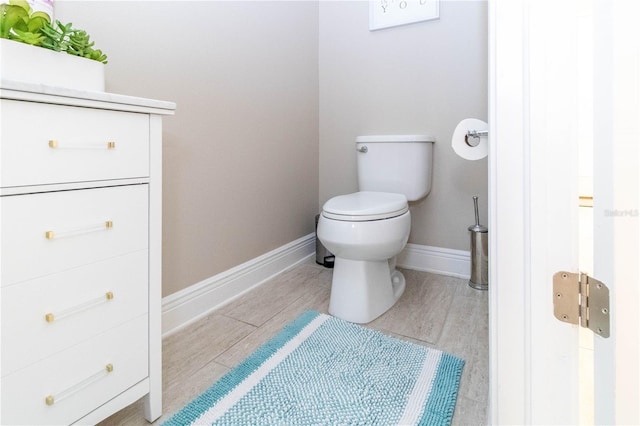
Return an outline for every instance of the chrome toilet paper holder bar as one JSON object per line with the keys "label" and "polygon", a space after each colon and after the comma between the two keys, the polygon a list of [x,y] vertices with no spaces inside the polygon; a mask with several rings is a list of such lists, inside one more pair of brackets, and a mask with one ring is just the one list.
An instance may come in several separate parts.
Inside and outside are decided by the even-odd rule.
{"label": "chrome toilet paper holder bar", "polygon": [[[488,135],[488,130],[468,130],[465,136],[465,142],[468,146],[473,147],[477,146],[480,142],[481,141],[479,141],[481,137],[487,137]],[[474,140],[469,140],[472,139]]]}

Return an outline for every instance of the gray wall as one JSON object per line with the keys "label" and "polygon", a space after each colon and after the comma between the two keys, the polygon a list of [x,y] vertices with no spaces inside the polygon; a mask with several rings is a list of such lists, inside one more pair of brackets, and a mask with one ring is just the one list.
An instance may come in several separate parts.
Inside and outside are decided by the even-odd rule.
{"label": "gray wall", "polygon": [[468,250],[467,226],[473,222],[471,195],[480,194],[483,221],[486,225],[487,185],[487,161],[468,162],[458,158],[450,147],[450,137],[459,120],[469,117],[487,119],[487,29],[486,2],[440,1],[440,20],[369,32],[367,1],[222,2],[69,1],[56,0],[56,18],[87,30],[109,57],[106,73],[107,91],[178,102],[177,115],[164,119],[164,242],[163,265],[165,296],[175,292],[313,232],[313,219],[321,204],[331,196],[356,190],[354,138],[359,134],[428,133],[436,137],[433,187],[429,197],[411,205],[413,219],[410,243]]}
{"label": "gray wall", "polygon": [[87,30],[109,57],[106,73],[107,90],[117,93],[175,101],[178,106],[176,116],[164,119],[163,145],[164,149],[163,294],[168,295],[313,232],[318,205],[318,4],[311,2],[153,2],[137,1],[123,2],[67,1],[55,0],[55,17]]}
{"label": "gray wall", "polygon": [[440,20],[369,32],[368,27],[368,2],[360,1],[320,2],[320,205],[332,196],[357,190],[354,137],[369,134],[430,134],[435,136],[433,182],[429,197],[411,204],[412,228],[410,243],[462,250],[469,250],[468,226],[474,222],[472,196],[478,194],[481,201],[481,220],[487,224],[487,160],[467,161],[455,155],[451,147],[451,136],[458,122],[465,118],[476,118],[487,121],[487,3],[480,1],[440,1]]}

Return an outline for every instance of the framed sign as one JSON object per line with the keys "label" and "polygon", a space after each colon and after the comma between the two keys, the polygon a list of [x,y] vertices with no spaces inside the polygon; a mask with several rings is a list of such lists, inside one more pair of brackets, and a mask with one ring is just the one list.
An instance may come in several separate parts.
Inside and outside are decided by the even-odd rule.
{"label": "framed sign", "polygon": [[370,31],[386,28],[398,26],[412,23],[437,19],[439,18],[439,0],[369,0],[370,14],[370,20],[369,27]]}

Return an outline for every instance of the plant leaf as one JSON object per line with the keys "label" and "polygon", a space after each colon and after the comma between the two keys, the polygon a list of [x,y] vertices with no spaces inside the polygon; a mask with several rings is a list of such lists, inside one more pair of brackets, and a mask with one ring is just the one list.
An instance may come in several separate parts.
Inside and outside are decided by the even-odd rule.
{"label": "plant leaf", "polygon": [[[24,26],[25,19],[28,19],[28,12],[20,6],[12,5],[8,5],[4,4],[6,5],[2,5],[2,18],[1,22],[0,35],[4,38],[8,38],[11,31],[16,25],[22,23]],[[26,24],[25,27],[26,30]]]}
{"label": "plant leaf", "polygon": [[17,40],[27,44],[37,46],[41,45],[45,38],[40,33],[36,33],[14,29],[14,30],[17,35]]}
{"label": "plant leaf", "polygon": [[40,11],[34,11],[30,16],[31,19],[37,18],[41,18],[45,20],[48,23],[52,22],[50,17],[46,12]]}
{"label": "plant leaf", "polygon": [[48,23],[46,19],[40,16],[36,16],[38,17],[33,17],[28,21],[27,26],[29,32],[38,32],[43,29],[46,24]]}
{"label": "plant leaf", "polygon": [[27,17],[31,12],[32,10],[27,0],[10,0],[8,4],[13,5],[21,8],[27,13]]}

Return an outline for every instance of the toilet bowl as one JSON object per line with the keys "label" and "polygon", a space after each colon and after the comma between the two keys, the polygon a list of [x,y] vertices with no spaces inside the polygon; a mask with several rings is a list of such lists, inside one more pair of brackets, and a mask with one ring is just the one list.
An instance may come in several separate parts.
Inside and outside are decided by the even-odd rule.
{"label": "toilet bowl", "polygon": [[363,136],[357,138],[359,192],[333,197],[324,204],[318,223],[317,236],[327,249],[335,256],[329,308],[330,314],[354,323],[368,323],[390,309],[403,294],[405,287],[405,278],[395,267],[395,258],[407,244],[411,223],[408,201],[417,200],[427,195],[431,187],[431,159],[433,138],[421,135]]}
{"label": "toilet bowl", "polygon": [[[362,192],[343,196],[342,201],[362,205],[363,200],[369,201],[369,211],[365,213],[354,208],[351,212],[343,210],[341,215],[326,205],[320,218],[318,226],[318,236],[324,244],[335,256],[329,311],[334,316],[356,323],[367,323],[384,313],[399,299],[405,289],[405,280],[403,275],[395,269],[395,256],[400,253],[405,246],[409,236],[411,218],[404,195],[372,192]],[[384,212],[384,200],[388,198],[404,201],[404,208]],[[383,202],[375,205],[375,201]]]}

